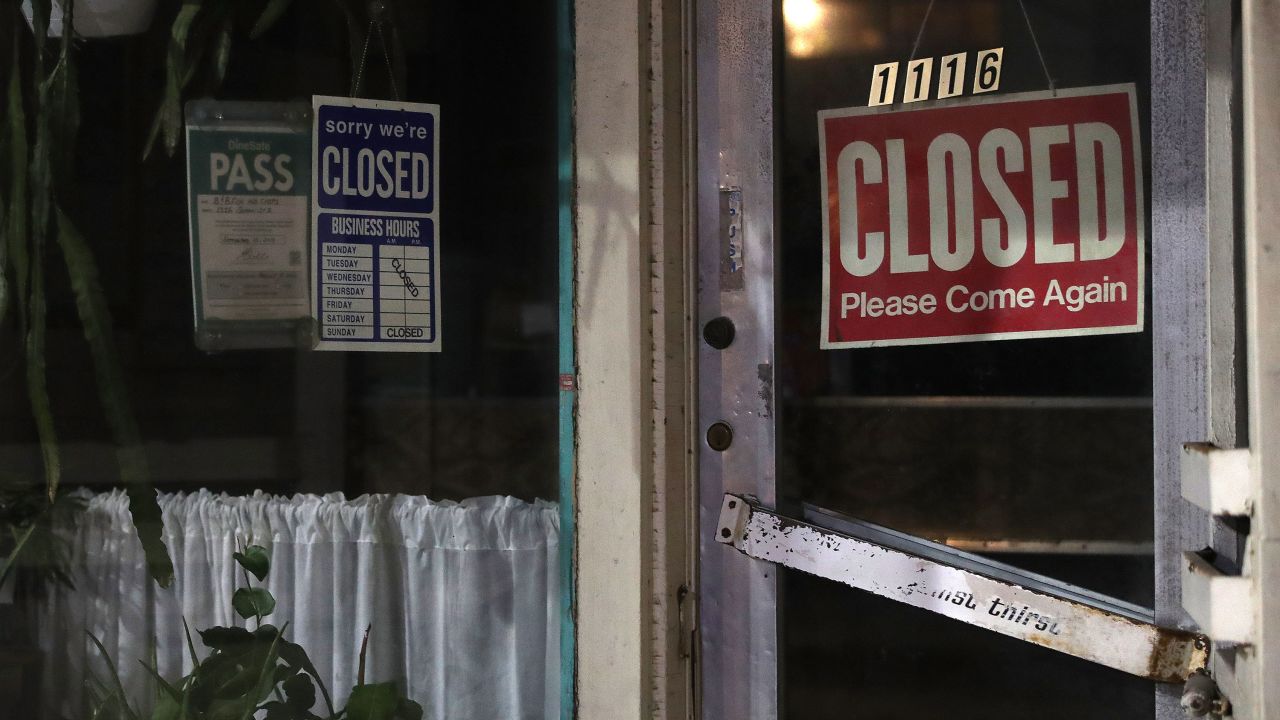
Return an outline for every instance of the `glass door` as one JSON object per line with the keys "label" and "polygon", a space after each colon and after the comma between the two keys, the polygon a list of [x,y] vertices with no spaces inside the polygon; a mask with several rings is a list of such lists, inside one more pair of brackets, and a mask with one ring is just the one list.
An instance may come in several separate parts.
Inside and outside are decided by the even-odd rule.
{"label": "glass door", "polygon": [[[715,525],[722,491],[751,494],[797,518],[808,504],[890,527],[1147,607],[1153,604],[1152,352],[1149,217],[1149,6],[1145,3],[990,0],[784,0],[767,9],[724,2],[701,12],[699,83],[702,155],[700,202],[701,356],[703,535]],[[888,718],[944,717],[1153,718],[1153,683],[782,567],[762,568],[702,538],[703,717]],[[1120,95],[1122,121],[1107,118],[1094,97]],[[1095,123],[1120,130],[1094,141]]]}

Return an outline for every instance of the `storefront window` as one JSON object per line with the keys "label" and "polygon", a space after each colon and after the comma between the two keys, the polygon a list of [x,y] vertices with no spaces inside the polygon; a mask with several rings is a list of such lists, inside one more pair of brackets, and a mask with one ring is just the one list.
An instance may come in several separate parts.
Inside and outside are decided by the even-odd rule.
{"label": "storefront window", "polygon": [[[0,141],[0,522],[5,574],[0,586],[0,700],[17,718],[151,717],[187,707],[190,717],[329,717],[345,708],[385,708],[360,717],[543,718],[560,716],[561,600],[557,419],[558,106],[555,3],[489,7],[464,2],[180,3],[140,0],[74,4],[75,41],[64,43],[59,2],[48,40],[36,39],[50,2],[6,3],[0,22],[0,85],[6,90]],[[255,129],[253,113],[302,126],[301,147],[311,153],[313,95],[438,105],[436,274],[410,288],[412,251],[399,255],[404,293],[438,287],[430,323],[440,341],[439,352],[314,351],[324,317],[271,324],[198,322],[200,292],[223,292],[247,302],[306,302],[310,263],[325,271],[311,212],[259,224],[218,232],[227,243],[240,231],[256,249],[295,240],[306,251],[267,273],[209,278],[193,267],[194,166],[185,134],[197,118],[224,125],[228,174],[242,150],[249,184],[278,169]],[[171,586],[161,588],[162,563],[145,555],[135,524],[162,541],[173,566]],[[326,172],[301,156],[288,174],[312,201],[312,173]],[[157,491],[162,531],[145,514],[152,490]],[[362,243],[350,225],[327,241]],[[426,195],[416,176],[393,192]],[[410,159],[393,172],[416,173]]]}

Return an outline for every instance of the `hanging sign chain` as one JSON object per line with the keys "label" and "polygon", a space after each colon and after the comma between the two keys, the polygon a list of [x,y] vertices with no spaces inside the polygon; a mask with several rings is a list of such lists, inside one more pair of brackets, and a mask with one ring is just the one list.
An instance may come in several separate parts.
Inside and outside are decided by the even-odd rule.
{"label": "hanging sign chain", "polygon": [[[1043,71],[1049,90],[1056,93],[1056,83],[1050,73],[1036,33],[1023,0],[1017,0],[1029,34]],[[920,44],[936,0],[930,0],[923,17],[910,53],[908,63],[915,60]]]}
{"label": "hanging sign chain", "polygon": [[923,36],[924,31],[934,6],[934,0],[930,0],[923,17],[921,25],[918,31],[909,57],[908,64],[912,61],[914,61]]}
{"label": "hanging sign chain", "polygon": [[383,32],[383,22],[379,21],[375,26],[378,34],[380,46],[382,47],[384,58],[393,94],[393,98],[398,101],[402,98],[398,89],[395,70],[392,65],[387,43],[386,38]]}
{"label": "hanging sign chain", "polygon": [[384,20],[387,10],[386,3],[382,0],[373,0],[369,5],[370,22],[367,28],[356,74],[353,78],[350,93],[351,97],[359,97],[365,67],[369,52],[370,43],[375,30],[382,50],[394,99],[398,102],[401,98],[385,35],[383,31]]}
{"label": "hanging sign chain", "polygon": [[1056,84],[1049,71],[1046,60],[1040,46],[1039,42],[1023,0],[1017,0],[1024,18],[1027,28],[1040,62],[1050,91],[1056,94]]}

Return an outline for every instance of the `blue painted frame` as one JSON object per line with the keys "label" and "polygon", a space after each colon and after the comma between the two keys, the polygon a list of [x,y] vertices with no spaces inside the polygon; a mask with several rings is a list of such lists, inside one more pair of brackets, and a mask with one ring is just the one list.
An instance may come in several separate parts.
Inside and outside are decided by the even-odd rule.
{"label": "blue painted frame", "polygon": [[573,720],[575,713],[575,672],[576,650],[575,640],[574,549],[576,530],[575,516],[576,384],[576,362],[574,316],[575,285],[574,270],[574,204],[573,103],[574,81],[573,0],[558,0],[556,9],[557,63],[557,119],[559,280],[558,365],[559,379],[559,499],[560,539],[559,544],[560,596],[561,720]]}

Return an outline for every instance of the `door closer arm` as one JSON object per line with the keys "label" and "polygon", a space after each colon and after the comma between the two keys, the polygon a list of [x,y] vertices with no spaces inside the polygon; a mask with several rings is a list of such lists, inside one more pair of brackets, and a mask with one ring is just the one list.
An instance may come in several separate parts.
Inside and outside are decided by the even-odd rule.
{"label": "door closer arm", "polygon": [[1208,638],[1192,632],[1156,625],[1151,610],[939,544],[807,505],[803,521],[783,516],[746,497],[725,494],[715,539],[752,557],[842,583],[876,595],[1159,682],[1182,683],[1204,676],[1210,652]]}

